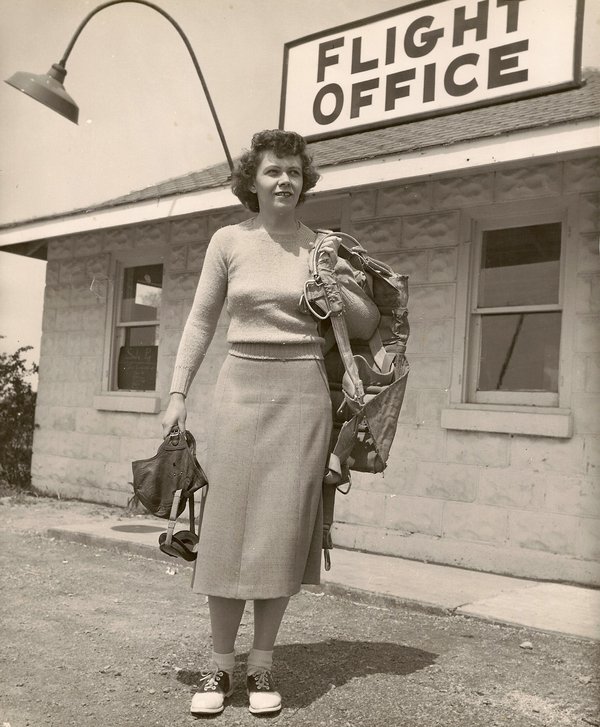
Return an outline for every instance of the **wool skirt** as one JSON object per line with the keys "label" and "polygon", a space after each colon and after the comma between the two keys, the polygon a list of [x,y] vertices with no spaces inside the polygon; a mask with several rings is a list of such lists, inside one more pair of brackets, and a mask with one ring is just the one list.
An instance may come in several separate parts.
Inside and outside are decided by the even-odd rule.
{"label": "wool skirt", "polygon": [[299,591],[302,583],[318,584],[320,580],[322,537],[322,481],[327,459],[331,427],[331,404],[323,361],[314,359],[284,360],[242,358],[229,353],[222,366],[214,392],[206,470],[209,484],[192,587],[196,593],[238,599],[266,599],[293,595]]}

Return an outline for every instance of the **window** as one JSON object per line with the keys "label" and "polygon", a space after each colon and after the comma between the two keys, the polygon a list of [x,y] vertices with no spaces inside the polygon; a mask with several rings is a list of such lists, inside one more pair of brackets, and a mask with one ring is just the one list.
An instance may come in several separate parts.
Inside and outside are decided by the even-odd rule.
{"label": "window", "polygon": [[323,197],[309,197],[300,209],[302,222],[312,229],[325,229],[335,231],[348,230],[350,224],[349,220],[350,214],[349,196],[346,194]]}
{"label": "window", "polygon": [[150,264],[122,268],[120,287],[117,302],[109,389],[113,391],[154,391],[156,387],[159,320],[161,303],[163,272],[163,264]]}
{"label": "window", "polygon": [[557,221],[499,227],[490,222],[478,225],[478,248],[474,269],[469,327],[468,402],[476,403],[557,406],[558,393],[562,311],[561,294],[562,223]]}

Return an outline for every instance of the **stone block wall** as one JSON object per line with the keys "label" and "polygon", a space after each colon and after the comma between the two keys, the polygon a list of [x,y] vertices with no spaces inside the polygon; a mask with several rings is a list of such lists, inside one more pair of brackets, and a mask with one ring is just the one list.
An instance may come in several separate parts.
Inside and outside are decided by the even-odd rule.
{"label": "stone block wall", "polygon": [[[384,476],[355,475],[350,495],[337,497],[334,542],[341,546],[528,577],[600,584],[600,220],[600,157],[594,156],[549,163],[531,164],[406,184],[399,183],[352,193],[352,234],[395,269],[409,274],[411,335],[408,352],[411,371],[398,432]],[[463,343],[454,339],[461,213],[478,206],[523,199],[548,200],[563,195],[576,195],[578,229],[571,229],[567,244],[576,246],[577,268],[564,284],[575,287],[576,311],[568,311],[575,325],[570,400],[575,432],[570,439],[468,431],[444,430],[440,425],[441,410],[449,406],[450,373],[457,362],[452,352]]]}
{"label": "stone block wall", "polygon": [[[587,157],[460,174],[408,184],[397,183],[350,191],[350,232],[396,269],[410,275],[410,378],[396,439],[385,475],[356,475],[350,495],[337,497],[334,542],[339,546],[528,577],[600,585],[600,257],[597,250],[600,230],[600,159]],[[458,342],[454,340],[462,212],[477,206],[523,199],[550,199],[575,194],[579,204],[578,227],[568,239],[576,248],[576,265],[568,285],[575,286],[570,396],[575,432],[570,439],[449,430],[440,427],[441,411],[449,405],[449,390]],[[208,240],[217,227],[246,217],[239,207],[222,211],[74,235],[49,241],[49,246],[32,481],[37,489],[66,497],[124,505],[131,495],[131,459],[151,456],[160,441],[160,415],[97,410],[92,403],[101,390],[112,256],[120,252],[142,250],[149,244],[163,243],[166,249],[157,388],[164,409],[177,346],[192,300]],[[188,401],[190,429],[197,435],[200,459],[204,456],[207,405],[225,349],[225,313],[208,355],[197,376]]]}
{"label": "stone block wall", "polygon": [[[65,497],[125,506],[132,494],[131,460],[153,456],[161,440],[161,414],[100,410],[94,407],[94,397],[102,394],[102,370],[107,343],[106,328],[111,325],[110,294],[113,284],[113,258],[120,254],[143,253],[135,264],[144,264],[143,249],[162,245],[165,251],[157,379],[157,391],[165,408],[177,347],[193,298],[208,241],[215,229],[223,224],[222,212],[89,232],[49,240],[35,435],[32,468],[33,485],[38,491]],[[204,453],[206,421],[203,415],[225,348],[225,320],[223,320],[189,398],[189,427],[197,436],[200,458]],[[228,219],[232,221],[246,216],[240,210],[230,210]]]}

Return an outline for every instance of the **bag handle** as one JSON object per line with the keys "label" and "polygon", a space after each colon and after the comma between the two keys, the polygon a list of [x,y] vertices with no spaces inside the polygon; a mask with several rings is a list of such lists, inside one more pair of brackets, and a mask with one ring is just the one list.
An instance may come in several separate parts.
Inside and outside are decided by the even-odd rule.
{"label": "bag handle", "polygon": [[[177,519],[178,507],[183,492],[182,488],[175,491],[167,528],[165,541],[165,545],[171,546]],[[194,494],[192,493],[188,498],[188,506],[189,528],[192,535],[196,535],[195,524],[195,507]],[[199,537],[203,516],[205,502],[206,490],[204,490],[201,495],[199,519],[198,531],[197,535]],[[195,547],[195,552],[198,552]]]}
{"label": "bag handle", "polygon": [[349,237],[358,245],[360,244],[345,233],[327,232],[319,231],[312,254],[313,273],[323,286],[324,300],[338,348],[346,373],[347,373],[353,390],[347,394],[361,407],[364,402],[364,389],[353,354],[350,343],[341,294],[334,271],[334,262],[328,252],[321,250],[326,238],[343,236]]}
{"label": "bag handle", "polygon": [[[176,524],[178,509],[182,493],[182,488],[175,491],[173,498],[173,501],[170,513],[165,542],[166,545],[171,545],[175,526]],[[190,526],[193,528],[193,525]]]}

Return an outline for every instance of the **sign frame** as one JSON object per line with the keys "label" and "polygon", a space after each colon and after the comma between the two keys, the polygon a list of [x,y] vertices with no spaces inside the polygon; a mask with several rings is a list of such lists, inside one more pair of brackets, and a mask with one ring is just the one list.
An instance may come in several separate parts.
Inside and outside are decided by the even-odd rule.
{"label": "sign frame", "polygon": [[[371,130],[406,124],[419,120],[445,116],[469,110],[493,106],[522,99],[542,96],[578,87],[582,85],[581,63],[583,36],[583,21],[585,0],[575,0],[575,14],[573,51],[571,79],[553,85],[510,92],[492,98],[469,102],[460,103],[446,108],[426,110],[404,116],[400,116],[339,128],[304,134],[306,141],[315,141],[346,136]],[[348,32],[360,27],[446,2],[446,0],[419,0],[414,3],[310,34],[284,44],[281,91],[280,98],[279,129],[286,129],[286,103],[288,91],[287,87],[290,64],[290,53],[294,48],[322,38]]]}

